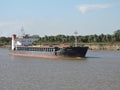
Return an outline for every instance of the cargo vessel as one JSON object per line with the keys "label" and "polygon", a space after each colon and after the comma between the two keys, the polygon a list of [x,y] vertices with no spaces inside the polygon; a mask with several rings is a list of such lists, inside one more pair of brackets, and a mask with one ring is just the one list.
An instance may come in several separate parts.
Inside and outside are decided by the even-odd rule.
{"label": "cargo vessel", "polygon": [[71,46],[64,47],[48,46],[33,46],[32,44],[33,42],[38,40],[38,38],[36,38],[30,37],[29,35],[19,36],[18,38],[16,34],[13,34],[12,37],[12,43],[11,48],[10,55],[16,56],[20,56],[33,57],[48,58],[52,59],[63,58],[78,58],[85,57],[86,53],[87,53],[88,47]]}

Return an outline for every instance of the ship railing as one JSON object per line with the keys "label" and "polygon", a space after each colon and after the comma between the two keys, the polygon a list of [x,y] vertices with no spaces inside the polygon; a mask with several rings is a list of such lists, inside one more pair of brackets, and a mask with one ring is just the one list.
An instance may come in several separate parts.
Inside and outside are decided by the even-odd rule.
{"label": "ship railing", "polygon": [[16,47],[16,51],[17,50],[30,51],[42,51],[49,52],[53,52],[57,49],[53,48],[50,48],[52,47],[48,48],[36,47]]}

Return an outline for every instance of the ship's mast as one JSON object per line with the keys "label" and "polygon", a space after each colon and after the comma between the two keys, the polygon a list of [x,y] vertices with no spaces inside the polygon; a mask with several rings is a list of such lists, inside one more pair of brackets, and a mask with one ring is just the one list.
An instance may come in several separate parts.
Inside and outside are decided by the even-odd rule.
{"label": "ship's mast", "polygon": [[77,36],[78,32],[76,31],[74,32],[75,36],[74,35],[75,39],[75,47],[77,47]]}

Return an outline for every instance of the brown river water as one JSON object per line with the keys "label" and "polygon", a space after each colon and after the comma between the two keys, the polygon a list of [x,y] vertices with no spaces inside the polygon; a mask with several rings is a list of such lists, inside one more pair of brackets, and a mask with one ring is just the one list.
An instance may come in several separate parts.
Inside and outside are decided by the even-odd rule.
{"label": "brown river water", "polygon": [[88,51],[86,55],[86,59],[82,60],[72,60],[66,59],[68,60],[56,59],[58,60],[36,58],[24,57],[19,57],[9,56],[9,51],[8,49],[0,48],[0,90],[120,90],[120,51]]}

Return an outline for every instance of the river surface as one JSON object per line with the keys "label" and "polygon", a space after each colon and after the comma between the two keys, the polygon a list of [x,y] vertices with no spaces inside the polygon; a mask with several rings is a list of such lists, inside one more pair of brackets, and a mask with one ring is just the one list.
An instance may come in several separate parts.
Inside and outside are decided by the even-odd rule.
{"label": "river surface", "polygon": [[9,52],[8,49],[0,48],[0,90],[120,90],[120,51],[88,51],[86,55],[87,58],[83,60],[68,60],[56,59],[58,60],[36,58],[24,57],[19,57],[9,56]]}

